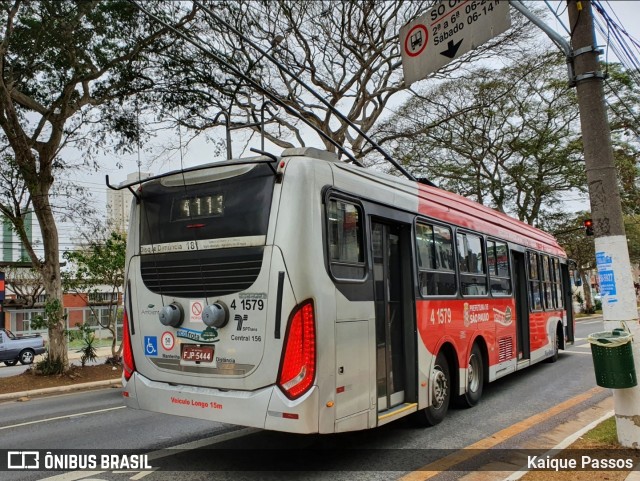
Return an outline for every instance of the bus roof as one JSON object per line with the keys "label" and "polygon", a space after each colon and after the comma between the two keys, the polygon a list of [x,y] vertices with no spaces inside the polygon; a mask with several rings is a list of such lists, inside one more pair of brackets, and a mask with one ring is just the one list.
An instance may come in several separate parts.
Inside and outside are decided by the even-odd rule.
{"label": "bus roof", "polygon": [[[472,230],[565,258],[566,254],[552,235],[512,217],[454,193],[435,187],[399,178],[370,169],[366,169],[342,163],[331,163],[340,170],[334,169],[334,173],[339,171],[356,175],[361,178],[384,185],[395,190],[396,194],[418,199],[418,213],[435,220]],[[367,193],[372,193],[368,188]]]}

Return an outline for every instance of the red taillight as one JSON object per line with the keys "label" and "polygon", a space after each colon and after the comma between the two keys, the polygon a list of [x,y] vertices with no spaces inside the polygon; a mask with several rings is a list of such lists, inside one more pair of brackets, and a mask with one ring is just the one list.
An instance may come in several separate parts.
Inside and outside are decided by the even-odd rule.
{"label": "red taillight", "polygon": [[125,309],[123,317],[123,371],[125,380],[129,380],[135,370],[135,364],[131,344],[129,333],[129,323],[128,316]]}
{"label": "red taillight", "polygon": [[278,378],[278,385],[289,399],[296,399],[308,391],[312,385],[315,377],[316,354],[315,341],[315,326],[313,302],[309,300],[295,308],[291,315],[284,343],[284,349],[281,361]]}

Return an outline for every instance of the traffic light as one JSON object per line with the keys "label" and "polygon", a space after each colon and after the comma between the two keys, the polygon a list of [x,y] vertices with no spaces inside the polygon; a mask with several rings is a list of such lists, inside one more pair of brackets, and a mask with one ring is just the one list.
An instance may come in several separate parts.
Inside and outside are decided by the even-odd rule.
{"label": "traffic light", "polygon": [[583,221],[583,225],[585,229],[585,235],[590,236],[594,235],[593,227],[593,223],[592,219],[587,219]]}

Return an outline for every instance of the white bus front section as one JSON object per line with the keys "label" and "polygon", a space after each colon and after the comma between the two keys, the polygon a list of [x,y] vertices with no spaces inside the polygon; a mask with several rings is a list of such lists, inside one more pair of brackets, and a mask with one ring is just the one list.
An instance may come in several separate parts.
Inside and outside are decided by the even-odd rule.
{"label": "white bus front section", "polygon": [[[183,298],[157,294],[147,288],[142,277],[139,232],[130,231],[127,274],[128,288],[126,305],[135,371],[125,384],[124,396],[127,407],[169,414],[293,433],[336,432],[336,290],[324,267],[322,188],[333,183],[330,166],[325,162],[307,158],[288,157],[278,167],[284,181],[275,184],[261,267],[257,280],[246,290],[213,298]],[[290,399],[277,384],[289,322],[297,306],[308,301],[312,301],[315,326],[315,378],[309,390],[296,399]],[[376,424],[375,409],[371,410],[371,398],[375,399],[375,370],[369,364],[370,328],[374,309],[369,305],[362,324],[366,338],[360,345],[366,359],[353,358],[362,364],[367,389],[357,394],[358,400],[341,415],[348,417],[360,411],[359,422],[343,424],[343,430],[372,427]],[[204,305],[223,302],[229,308],[229,322],[203,343],[203,335],[207,326],[197,317]],[[181,359],[181,347],[189,344],[214,346],[214,362],[194,362]],[[179,303],[185,311],[183,324],[177,327],[163,326],[158,317],[158,310],[173,303]],[[140,213],[139,208],[133,205],[131,226],[138,225]],[[342,354],[346,354],[348,346],[342,343]]]}

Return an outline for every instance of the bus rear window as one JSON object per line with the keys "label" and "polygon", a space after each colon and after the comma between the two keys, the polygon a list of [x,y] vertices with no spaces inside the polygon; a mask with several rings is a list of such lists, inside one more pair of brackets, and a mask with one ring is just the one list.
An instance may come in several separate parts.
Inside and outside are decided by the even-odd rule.
{"label": "bus rear window", "polygon": [[141,193],[141,212],[140,233],[141,245],[165,244],[169,243],[210,239],[234,239],[251,236],[264,236],[267,232],[275,176],[266,164],[258,164],[246,173],[205,183],[167,186],[158,181],[144,184]]}

